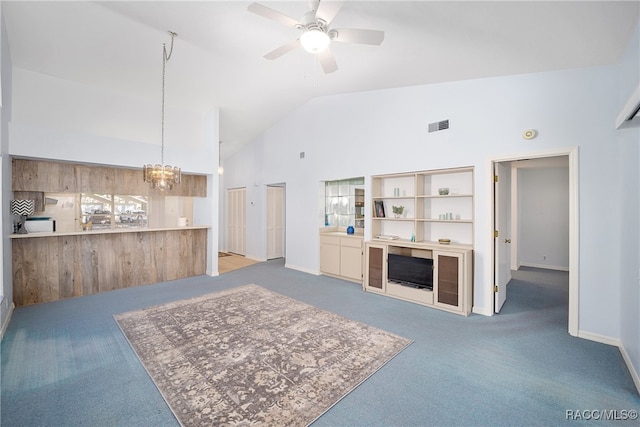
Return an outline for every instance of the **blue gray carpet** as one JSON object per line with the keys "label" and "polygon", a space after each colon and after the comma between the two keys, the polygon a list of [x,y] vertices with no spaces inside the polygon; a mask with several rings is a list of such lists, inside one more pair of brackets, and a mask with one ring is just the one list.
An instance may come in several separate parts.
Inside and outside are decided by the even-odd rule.
{"label": "blue gray carpet", "polygon": [[[16,309],[1,345],[1,426],[172,426],[179,425],[112,318],[116,314],[252,283],[315,306],[414,340],[415,342],[316,421],[313,426],[545,426],[577,423],[567,419],[567,411],[617,411],[640,410],[640,399],[618,349],[567,335],[567,273],[530,269],[518,272],[509,287],[509,297],[500,315],[489,317],[474,315],[467,318],[364,292],[359,285],[323,276],[315,276],[284,268],[281,260],[254,265],[213,278],[205,276],[110,292],[103,294]],[[590,425],[637,425],[637,421],[599,421]]]}

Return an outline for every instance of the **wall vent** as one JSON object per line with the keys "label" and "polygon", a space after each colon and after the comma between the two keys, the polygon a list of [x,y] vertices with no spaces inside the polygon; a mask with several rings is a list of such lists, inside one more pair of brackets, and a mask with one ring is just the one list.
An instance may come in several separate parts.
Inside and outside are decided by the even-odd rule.
{"label": "wall vent", "polygon": [[428,124],[428,132],[434,132],[449,129],[449,119],[441,121]]}

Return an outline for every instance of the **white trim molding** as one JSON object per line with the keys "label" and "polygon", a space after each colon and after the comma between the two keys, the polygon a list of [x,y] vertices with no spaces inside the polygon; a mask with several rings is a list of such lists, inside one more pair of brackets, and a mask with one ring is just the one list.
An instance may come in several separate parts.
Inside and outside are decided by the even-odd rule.
{"label": "white trim molding", "polygon": [[577,336],[577,337],[597,342],[604,344],[615,346],[621,348],[621,342],[619,339],[586,331],[579,330]]}
{"label": "white trim molding", "polygon": [[640,395],[640,377],[634,366],[628,353],[622,344],[619,348],[626,365],[631,375],[637,390]]}
{"label": "white trim molding", "polygon": [[318,270],[313,270],[298,266],[286,263],[285,264],[285,268],[287,268],[314,275],[318,276],[322,274]]}
{"label": "white trim molding", "polygon": [[[3,338],[7,328],[10,322],[15,308],[15,304],[12,302],[10,306],[4,322],[0,330],[0,342],[1,342]],[[4,303],[1,299],[0,303]]]}
{"label": "white trim molding", "polygon": [[[579,148],[575,146],[561,149],[537,152],[520,153],[505,157],[489,158],[487,164],[487,177],[485,181],[487,186],[487,194],[493,195],[493,167],[495,163],[514,161],[524,159],[530,159],[563,156],[568,156],[569,166],[569,296],[568,319],[568,333],[573,336],[578,336],[579,318],[579,182]],[[495,262],[494,257],[494,238],[487,239],[485,263],[485,283],[484,290],[487,307],[491,307],[494,296],[493,285],[493,275]],[[489,220],[487,226],[487,233],[493,235],[494,214],[493,209],[495,202],[492,195],[492,203],[487,203],[487,216]],[[477,312],[494,311],[490,308],[477,309]]]}

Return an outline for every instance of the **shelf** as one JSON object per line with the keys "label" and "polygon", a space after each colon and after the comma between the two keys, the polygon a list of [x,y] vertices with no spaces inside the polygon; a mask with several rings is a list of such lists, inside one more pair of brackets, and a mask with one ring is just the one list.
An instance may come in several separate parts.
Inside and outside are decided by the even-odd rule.
{"label": "shelf", "polygon": [[418,195],[415,197],[420,198],[436,198],[440,199],[453,198],[471,198],[474,196],[470,194],[459,194],[439,195],[428,195],[424,194],[426,195]]}
{"label": "shelf", "polygon": [[437,241],[422,240],[413,242],[408,239],[378,239],[374,235],[370,242],[381,243],[387,245],[387,246],[410,247],[418,249],[425,249],[436,250],[440,249],[444,250],[451,249],[467,249],[472,250],[473,246],[469,244],[452,243],[448,244],[442,244]]}
{"label": "shelf", "polygon": [[[461,168],[372,176],[371,206],[382,203],[387,217],[374,217],[372,235],[396,235],[407,240],[414,236],[417,241],[436,241],[441,238],[449,238],[455,243],[472,245],[474,237],[474,167]],[[391,212],[393,205],[403,205],[405,217],[395,218]],[[437,194],[441,188],[446,188],[450,194]],[[440,219],[446,216],[456,219]]]}
{"label": "shelf", "polygon": [[416,221],[425,222],[446,223],[463,223],[461,224],[468,223],[473,223],[473,220],[469,219],[453,220],[432,219],[425,218],[423,219],[416,219]]}
{"label": "shelf", "polygon": [[[412,200],[417,196],[378,196],[371,198],[374,200]],[[444,196],[439,196],[442,197],[446,197]]]}
{"label": "shelf", "polygon": [[374,217],[371,219],[376,220],[396,221],[414,221],[417,219],[415,218],[404,218],[386,217]]}

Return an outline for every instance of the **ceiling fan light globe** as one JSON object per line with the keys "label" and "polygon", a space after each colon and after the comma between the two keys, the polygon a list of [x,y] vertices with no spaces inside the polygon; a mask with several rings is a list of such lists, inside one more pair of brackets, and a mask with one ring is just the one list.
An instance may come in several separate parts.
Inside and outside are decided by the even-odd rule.
{"label": "ceiling fan light globe", "polygon": [[305,31],[300,38],[300,42],[303,47],[307,52],[315,54],[321,52],[326,49],[329,45],[331,41],[329,37],[325,32],[315,29]]}

